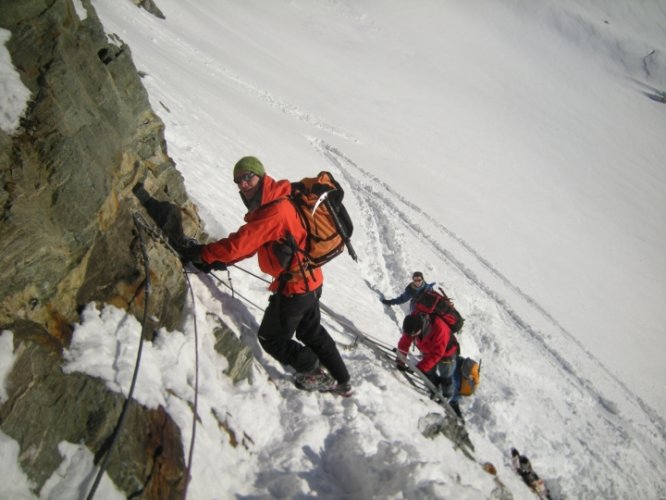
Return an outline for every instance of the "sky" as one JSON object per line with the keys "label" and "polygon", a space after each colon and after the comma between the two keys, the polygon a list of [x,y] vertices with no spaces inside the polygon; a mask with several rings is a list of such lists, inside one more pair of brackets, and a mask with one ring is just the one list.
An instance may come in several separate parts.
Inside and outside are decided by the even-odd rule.
{"label": "sky", "polygon": [[[245,210],[231,179],[233,164],[245,154],[260,157],[272,177],[296,180],[328,169],[342,185],[355,228],[352,240],[360,262],[343,255],[325,267],[324,324],[338,343],[352,376],[354,396],[344,399],[298,391],[287,382],[289,371],[261,352],[255,333],[268,297],[265,283],[236,268],[217,276],[233,282],[235,297],[212,276],[191,275],[195,301],[180,331],[161,331],[154,343],[145,345],[135,398],[147,406],[163,405],[182,429],[184,450],[189,450],[195,375],[194,352],[199,351],[199,414],[189,498],[493,498],[499,485],[479,464],[491,461],[514,498],[534,497],[510,469],[509,452],[512,445],[528,455],[556,498],[659,498],[666,483],[665,369],[666,206],[665,140],[666,108],[660,101],[666,91],[666,8],[657,2],[565,1],[331,1],[158,1],[166,20],[159,20],[128,2],[93,0],[106,29],[129,45],[154,109],[164,122],[168,149],[212,237],[222,237],[240,226]],[[460,338],[463,354],[482,360],[482,381],[477,393],[460,404],[475,451],[470,461],[443,436],[427,439],[421,431],[442,412],[369,349],[354,345],[354,328],[390,346],[397,343],[404,307],[383,307],[378,298],[398,296],[415,269],[445,288],[467,320]],[[75,331],[64,369],[103,378],[110,389],[127,393],[140,333],[139,321],[125,321],[122,310],[88,307]],[[223,372],[228,362],[213,350],[215,317],[222,318],[257,357],[254,383],[233,384]],[[41,498],[65,498],[89,484],[92,458],[79,444],[61,443],[62,465],[40,493]],[[9,60],[0,50],[3,131],[16,126],[26,95],[13,77]],[[0,434],[0,456],[17,495],[30,498],[29,483],[16,464],[17,443]],[[244,441],[235,448],[220,430],[222,422]],[[12,355],[0,357],[0,378],[11,369]],[[106,498],[118,494],[110,480],[98,490]],[[249,260],[240,266],[257,273],[256,261]],[[10,346],[12,333],[7,330],[0,340]],[[81,19],[86,10],[74,3]]]}

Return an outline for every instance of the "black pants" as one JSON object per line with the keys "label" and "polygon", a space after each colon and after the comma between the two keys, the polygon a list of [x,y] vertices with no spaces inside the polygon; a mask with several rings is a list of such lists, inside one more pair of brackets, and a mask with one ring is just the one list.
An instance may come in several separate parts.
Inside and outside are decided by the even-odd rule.
{"label": "black pants", "polygon": [[[321,288],[316,291],[300,295],[286,296],[279,294],[272,295],[258,332],[259,341],[265,351],[281,363],[292,366],[297,372],[306,372],[315,368],[318,360],[340,384],[348,382],[350,377],[334,341],[320,322],[321,318],[319,304]],[[292,339],[294,333],[299,343]]]}

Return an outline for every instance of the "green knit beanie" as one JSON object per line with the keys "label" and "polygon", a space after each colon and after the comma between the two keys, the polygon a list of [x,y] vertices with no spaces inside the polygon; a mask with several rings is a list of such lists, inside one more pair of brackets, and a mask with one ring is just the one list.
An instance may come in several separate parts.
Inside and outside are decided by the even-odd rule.
{"label": "green knit beanie", "polygon": [[251,172],[255,174],[260,177],[263,177],[265,174],[265,170],[263,164],[255,157],[251,156],[247,156],[242,158],[238,161],[234,167],[233,174],[234,179],[242,172]]}

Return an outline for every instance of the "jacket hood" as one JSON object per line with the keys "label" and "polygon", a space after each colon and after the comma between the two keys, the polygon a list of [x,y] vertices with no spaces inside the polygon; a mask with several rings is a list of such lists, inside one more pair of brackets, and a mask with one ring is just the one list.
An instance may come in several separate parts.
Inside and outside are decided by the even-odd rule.
{"label": "jacket hood", "polygon": [[276,180],[266,174],[263,179],[263,185],[261,191],[262,195],[261,202],[261,206],[265,205],[280,198],[288,196],[291,192],[291,183],[287,180]]}
{"label": "jacket hood", "polygon": [[259,188],[256,193],[251,199],[247,200],[242,193],[239,193],[243,202],[250,213],[263,206],[282,197],[288,196],[291,192],[291,183],[286,180],[281,180],[277,181],[268,175],[265,175],[261,178]]}

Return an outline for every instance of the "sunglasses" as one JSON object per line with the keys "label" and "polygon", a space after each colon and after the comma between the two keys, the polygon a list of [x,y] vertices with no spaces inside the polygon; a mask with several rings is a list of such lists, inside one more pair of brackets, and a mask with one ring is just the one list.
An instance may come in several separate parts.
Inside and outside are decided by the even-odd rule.
{"label": "sunglasses", "polygon": [[423,281],[423,279],[421,278],[413,278],[413,282],[418,283]]}
{"label": "sunglasses", "polygon": [[249,182],[256,174],[249,172],[234,178],[234,183],[239,184],[243,182]]}

